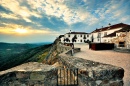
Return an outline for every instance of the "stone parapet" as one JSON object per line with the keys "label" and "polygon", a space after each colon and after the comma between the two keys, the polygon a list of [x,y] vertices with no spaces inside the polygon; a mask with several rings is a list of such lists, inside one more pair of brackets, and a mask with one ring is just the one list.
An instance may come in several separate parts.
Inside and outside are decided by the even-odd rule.
{"label": "stone parapet", "polygon": [[[0,86],[56,86],[57,84],[57,70],[54,66],[48,65],[46,65],[38,63],[35,62],[35,65],[31,64],[36,67],[34,68],[33,66],[33,69],[30,65],[30,68],[27,68],[27,65],[28,63],[25,64],[23,69],[22,67],[19,71],[19,68],[17,71],[12,69],[12,71],[8,70],[6,70],[2,75],[1,73],[0,80]],[[6,72],[6,71],[10,71],[11,72]],[[39,64],[39,68],[38,66]],[[41,65],[43,66],[40,66]]]}
{"label": "stone parapet", "polygon": [[75,57],[66,55],[66,54],[67,53],[68,55],[68,52],[58,55],[60,56],[59,61],[60,64],[66,68],[74,68],[74,69],[78,68],[79,70],[78,74],[79,82],[79,86],[123,86],[123,79],[122,81],[124,74],[124,70],[123,68],[114,66],[109,64],[105,64],[101,63],[88,60],[87,60],[80,58]]}

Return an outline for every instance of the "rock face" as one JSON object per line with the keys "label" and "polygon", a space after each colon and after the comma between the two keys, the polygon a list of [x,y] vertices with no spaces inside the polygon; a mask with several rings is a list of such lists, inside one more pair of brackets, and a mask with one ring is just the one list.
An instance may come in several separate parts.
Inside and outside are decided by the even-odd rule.
{"label": "rock face", "polygon": [[59,54],[69,50],[72,48],[68,46],[65,46],[59,42],[59,41],[58,37],[54,42],[48,55],[43,61],[43,63],[45,63],[51,65],[57,62],[58,60],[58,56]]}
{"label": "rock face", "polygon": [[54,66],[46,65],[35,62],[31,63],[27,63],[12,69],[11,69],[1,72],[0,73],[1,77],[0,75],[0,86],[52,86],[52,85],[56,86],[57,84],[56,80],[57,78],[57,71],[55,67]]}

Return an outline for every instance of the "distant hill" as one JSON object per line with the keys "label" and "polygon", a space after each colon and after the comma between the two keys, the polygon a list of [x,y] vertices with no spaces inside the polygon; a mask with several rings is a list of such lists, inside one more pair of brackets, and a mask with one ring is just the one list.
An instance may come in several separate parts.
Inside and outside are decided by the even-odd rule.
{"label": "distant hill", "polygon": [[37,43],[24,43],[26,44],[18,43],[8,43],[0,42],[0,59],[4,58],[4,59],[13,55],[16,54],[20,53],[28,49],[36,47],[43,45],[50,44],[49,42]]}
{"label": "distant hill", "polygon": [[25,44],[9,43],[0,43],[0,60],[1,58],[0,63],[0,71],[5,70],[12,67],[19,65],[23,63],[31,61],[35,61],[42,62],[43,59],[47,56],[50,49],[52,45],[53,44],[47,44],[47,42],[45,46],[45,43],[44,45],[40,45],[44,43],[31,44]]}

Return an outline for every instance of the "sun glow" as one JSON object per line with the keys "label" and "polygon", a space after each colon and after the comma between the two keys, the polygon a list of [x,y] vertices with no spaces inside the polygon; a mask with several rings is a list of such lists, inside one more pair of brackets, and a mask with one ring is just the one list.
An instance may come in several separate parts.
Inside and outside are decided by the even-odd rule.
{"label": "sun glow", "polygon": [[15,30],[15,32],[20,33],[27,33],[27,30],[26,29],[18,28]]}

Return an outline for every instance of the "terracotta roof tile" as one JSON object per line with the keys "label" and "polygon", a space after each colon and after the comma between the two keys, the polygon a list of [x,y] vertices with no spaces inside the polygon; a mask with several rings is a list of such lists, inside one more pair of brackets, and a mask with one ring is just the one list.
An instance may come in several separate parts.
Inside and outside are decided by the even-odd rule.
{"label": "terracotta roof tile", "polygon": [[81,32],[71,32],[69,33],[66,34],[87,34],[89,33]]}
{"label": "terracotta roof tile", "polygon": [[117,31],[118,32],[124,32],[128,31],[126,32],[130,31],[130,25],[128,25],[123,28]]}
{"label": "terracotta roof tile", "polygon": [[128,25],[123,28],[110,34],[106,36],[103,37],[115,37],[117,32],[123,32],[130,31],[130,25]]}
{"label": "terracotta roof tile", "polygon": [[110,34],[103,37],[115,37],[116,36],[116,32],[114,32]]}
{"label": "terracotta roof tile", "polygon": [[120,27],[124,27],[128,25],[126,24],[121,23],[117,24],[106,27],[98,29],[97,29],[90,33],[92,33],[99,32],[109,30],[115,29]]}

